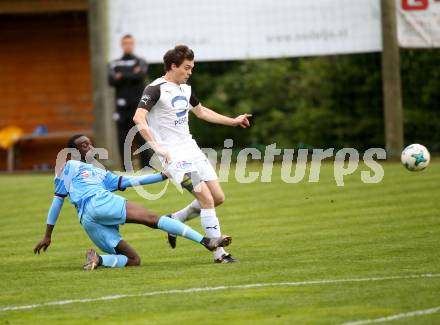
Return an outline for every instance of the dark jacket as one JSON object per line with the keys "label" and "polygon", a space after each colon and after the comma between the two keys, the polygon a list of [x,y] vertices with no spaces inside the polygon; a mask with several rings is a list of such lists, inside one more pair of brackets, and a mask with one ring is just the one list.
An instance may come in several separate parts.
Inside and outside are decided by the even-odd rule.
{"label": "dark jacket", "polygon": [[[146,61],[134,55],[126,54],[120,58],[109,63],[109,81],[110,85],[114,86],[116,90],[116,104],[118,113],[122,115],[131,115],[130,118],[132,118],[145,86],[145,80],[147,73],[148,66]],[[117,73],[121,73],[121,79],[116,79]]]}

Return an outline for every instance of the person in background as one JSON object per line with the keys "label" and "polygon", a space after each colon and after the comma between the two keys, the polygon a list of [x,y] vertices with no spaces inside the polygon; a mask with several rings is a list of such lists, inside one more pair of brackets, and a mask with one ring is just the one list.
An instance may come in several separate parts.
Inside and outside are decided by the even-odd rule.
{"label": "person in background", "polygon": [[[111,86],[115,87],[116,93],[116,111],[114,116],[117,126],[118,147],[122,163],[123,170],[125,170],[124,163],[124,145],[127,134],[134,125],[132,118],[135,112],[145,86],[145,81],[147,74],[148,66],[146,61],[138,56],[134,55],[135,41],[132,35],[128,34],[122,37],[121,42],[123,53],[121,58],[111,61],[109,65],[109,82]],[[148,150],[143,150],[140,154],[140,158],[141,168],[150,165],[149,162],[152,153]],[[140,148],[145,142],[141,135],[137,133],[134,139],[135,144]]]}

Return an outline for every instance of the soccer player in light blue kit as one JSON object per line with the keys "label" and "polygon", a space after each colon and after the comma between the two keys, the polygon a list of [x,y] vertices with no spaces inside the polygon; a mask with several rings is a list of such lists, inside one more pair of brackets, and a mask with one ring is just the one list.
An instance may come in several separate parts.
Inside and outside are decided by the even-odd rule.
{"label": "soccer player in light blue kit", "polygon": [[55,194],[48,214],[46,232],[44,238],[34,247],[34,253],[40,253],[41,249],[46,250],[51,242],[51,235],[66,196],[76,208],[80,223],[92,241],[103,251],[110,255],[98,255],[93,249],[87,250],[84,270],[92,270],[100,266],[109,267],[140,266],[140,258],[136,251],[122,238],[119,232],[119,226],[128,223],[135,223],[144,225],[187,238],[201,244],[211,251],[230,244],[231,240],[230,236],[224,236],[208,239],[188,226],[167,216],[159,217],[146,209],[112,193],[117,190],[125,190],[127,187],[150,184],[162,181],[167,178],[163,173],[141,176],[119,176],[90,164],[86,163],[86,159],[94,148],[89,138],[83,135],[76,135],[69,140],[68,147],[79,151],[82,161],[68,160],[61,171],[55,176]]}

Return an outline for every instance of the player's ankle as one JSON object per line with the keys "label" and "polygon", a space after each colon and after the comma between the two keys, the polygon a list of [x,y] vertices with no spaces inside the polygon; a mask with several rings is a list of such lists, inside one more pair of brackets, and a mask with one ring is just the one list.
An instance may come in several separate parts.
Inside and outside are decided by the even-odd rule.
{"label": "player's ankle", "polygon": [[209,250],[212,250],[209,248],[210,240],[210,239],[206,237],[203,237],[203,238],[200,242],[203,246]]}

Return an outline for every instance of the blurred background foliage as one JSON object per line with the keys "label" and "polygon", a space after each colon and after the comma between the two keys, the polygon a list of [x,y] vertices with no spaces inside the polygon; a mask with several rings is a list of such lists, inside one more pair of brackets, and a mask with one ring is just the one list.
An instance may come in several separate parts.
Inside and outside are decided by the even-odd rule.
{"label": "blurred background foliage", "polygon": [[[233,138],[235,147],[246,146],[263,146],[274,143],[280,148],[334,148],[351,147],[361,150],[373,147],[384,147],[384,122],[382,104],[381,61],[380,53],[361,54],[306,58],[213,62],[197,62],[191,80],[194,92],[204,105],[220,113],[232,116],[244,113],[253,113],[251,124],[255,126],[248,130],[218,126],[213,126],[198,120],[191,113],[190,124],[192,132],[201,147],[223,148],[224,139]],[[405,143],[423,143],[432,151],[440,152],[440,132],[436,132],[440,121],[440,49],[431,50],[401,50],[401,66]],[[164,73],[162,65],[151,65],[149,75],[151,81]]]}

